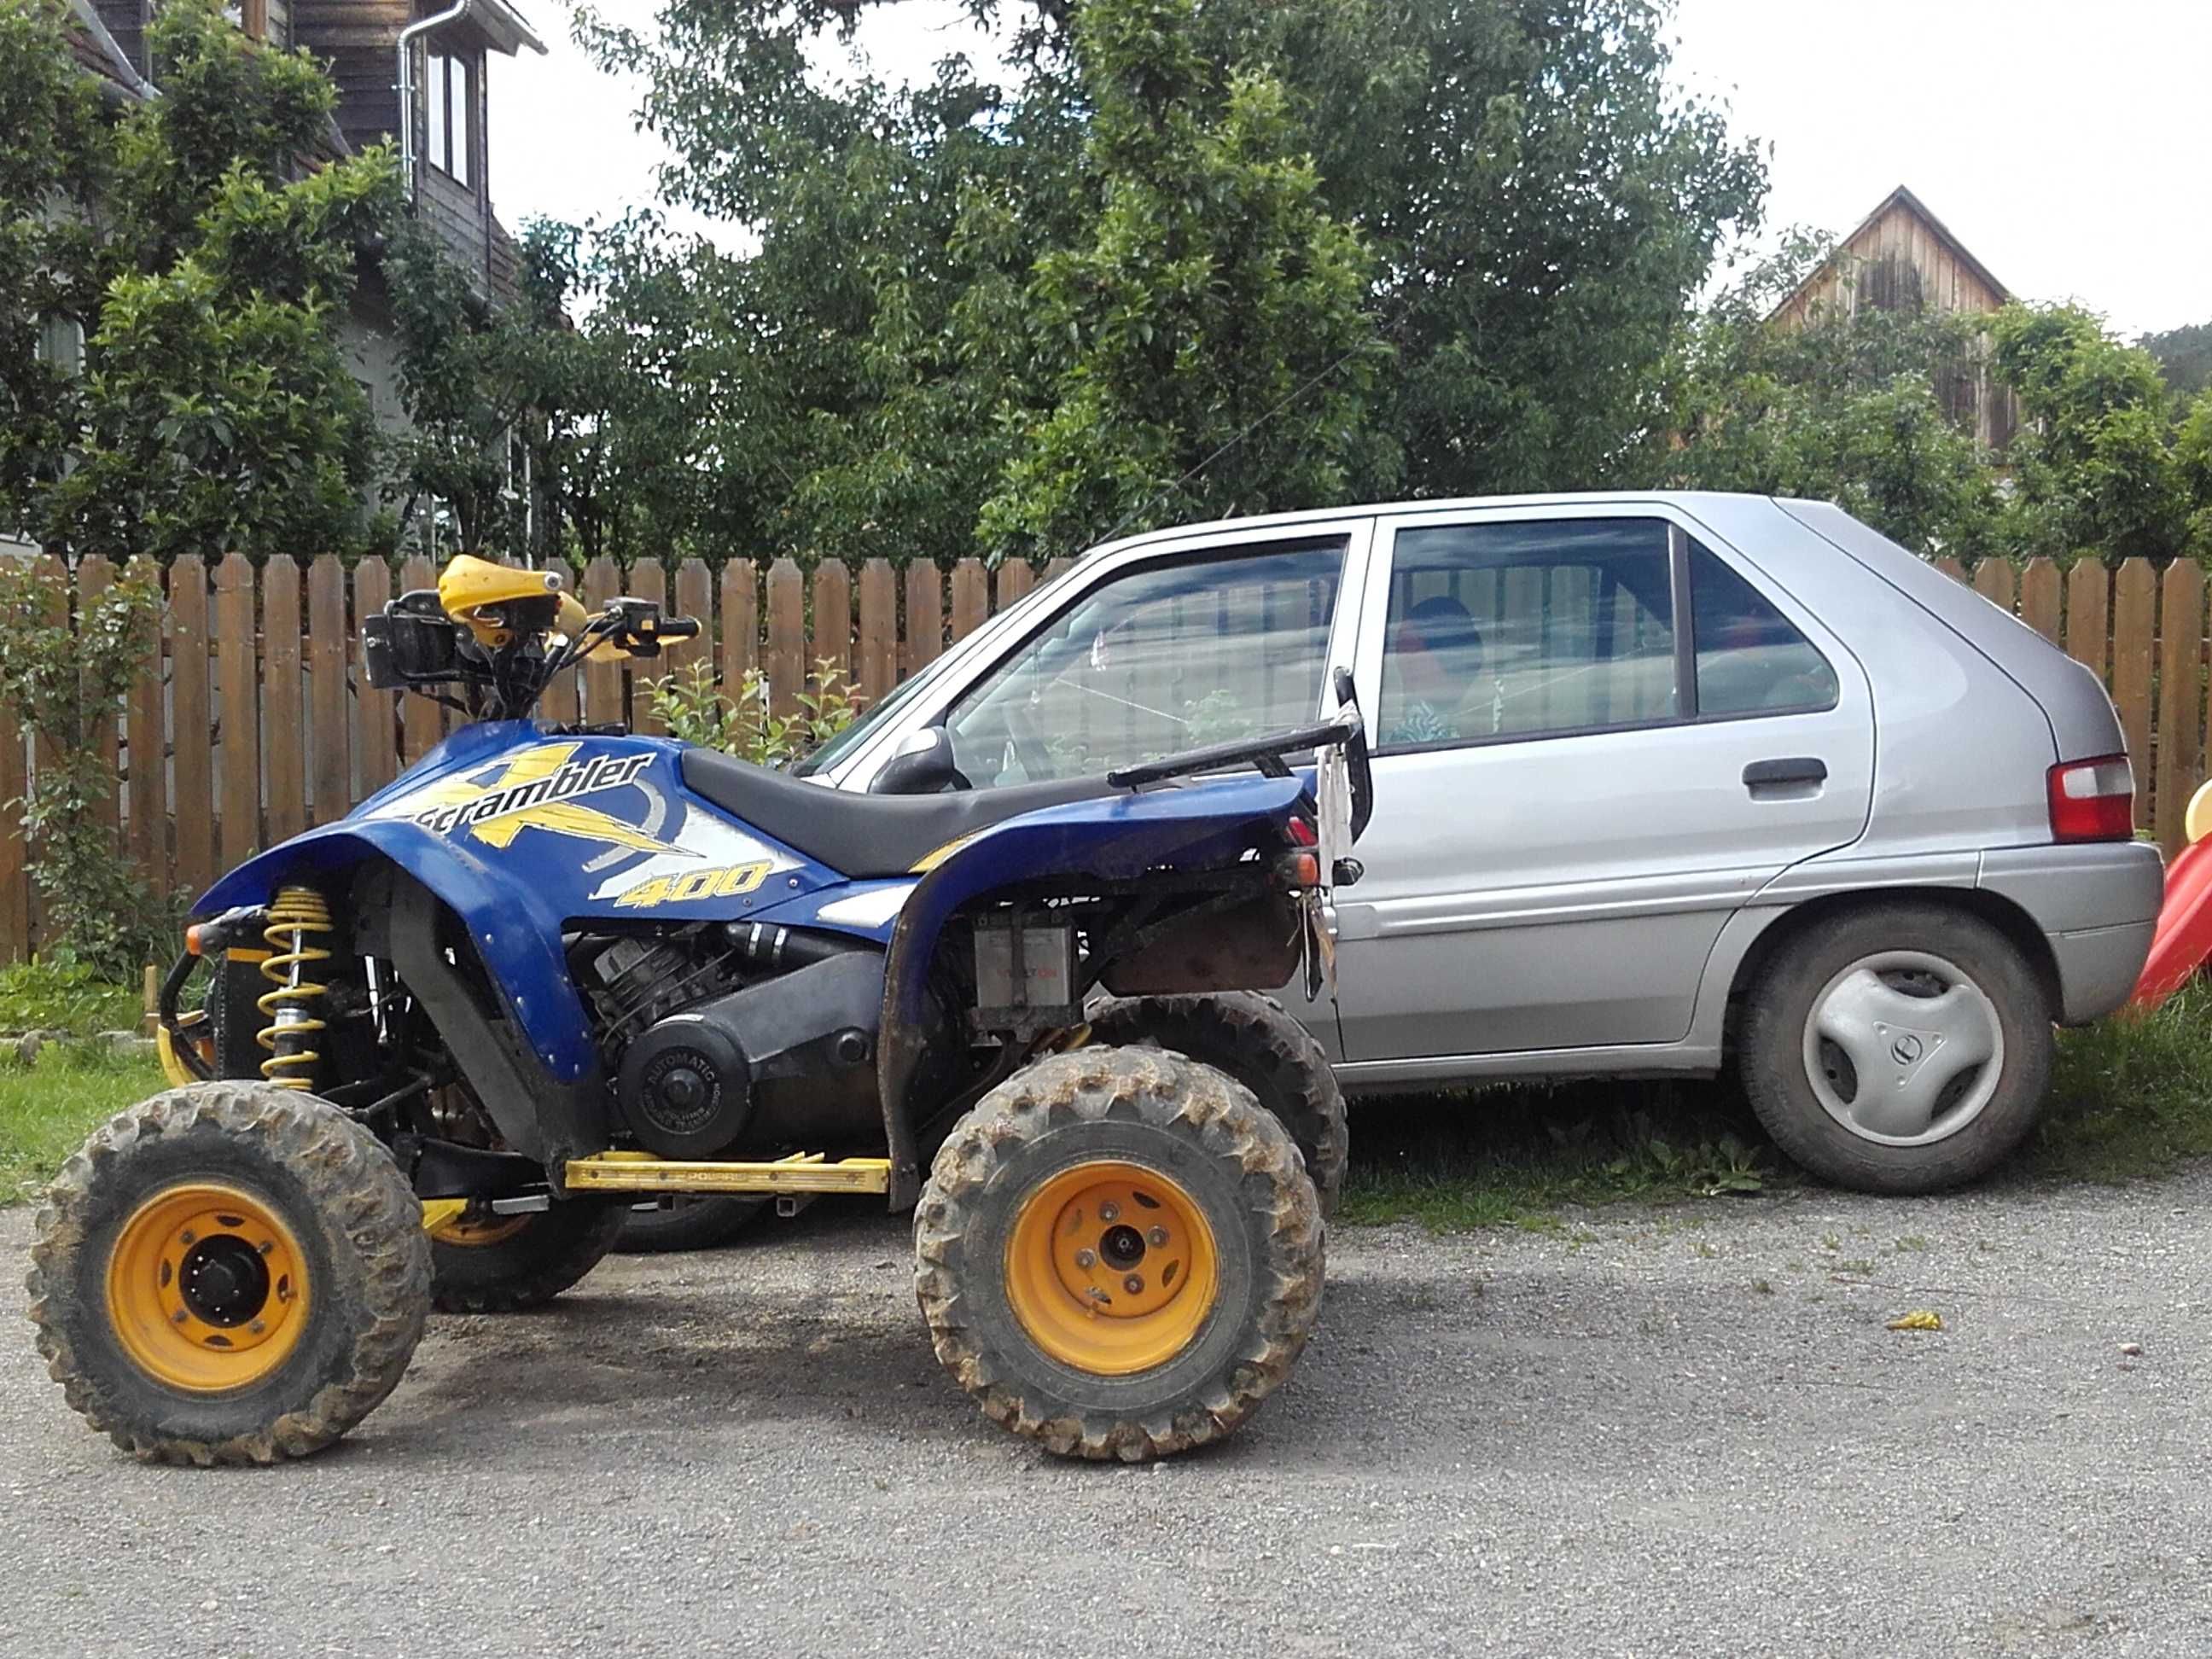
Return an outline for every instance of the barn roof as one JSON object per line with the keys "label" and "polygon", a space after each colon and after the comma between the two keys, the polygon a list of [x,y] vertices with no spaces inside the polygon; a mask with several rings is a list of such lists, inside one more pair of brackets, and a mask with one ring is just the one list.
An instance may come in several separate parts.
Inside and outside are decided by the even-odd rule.
{"label": "barn roof", "polygon": [[[1900,184],[1836,246],[1838,254],[1900,206],[1920,220],[1953,257],[2002,301],[2010,300],[2010,291],[1907,186]],[[1783,315],[1824,277],[1836,261],[1833,253],[1769,312],[1769,321]]]}

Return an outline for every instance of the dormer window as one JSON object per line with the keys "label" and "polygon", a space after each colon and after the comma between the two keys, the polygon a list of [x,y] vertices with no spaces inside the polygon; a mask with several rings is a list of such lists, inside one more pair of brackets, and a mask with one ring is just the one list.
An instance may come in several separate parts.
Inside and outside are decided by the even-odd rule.
{"label": "dormer window", "polygon": [[475,63],[471,58],[432,50],[428,54],[425,91],[428,120],[427,156],[432,165],[464,186],[472,184],[471,158],[476,134]]}

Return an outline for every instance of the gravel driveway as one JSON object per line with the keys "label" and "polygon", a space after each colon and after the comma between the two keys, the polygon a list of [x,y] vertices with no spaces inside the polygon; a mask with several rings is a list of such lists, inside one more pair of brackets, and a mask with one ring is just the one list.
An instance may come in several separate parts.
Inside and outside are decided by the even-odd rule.
{"label": "gravel driveway", "polygon": [[[1820,1192],[1569,1217],[1559,1231],[1433,1239],[1408,1229],[1345,1231],[1334,1239],[1324,1327],[1291,1383],[1225,1448],[1148,1469],[1068,1466],[1034,1454],[985,1422],[939,1374],[921,1334],[900,1224],[827,1203],[744,1248],[707,1256],[612,1260],[547,1314],[435,1321],[406,1382],[349,1443],[302,1466],[216,1474],[138,1468],[82,1428],[42,1374],[22,1322],[0,1345],[0,1426],[9,1524],[0,1533],[0,1654],[860,1654],[2202,1655],[2212,1650],[2212,1170],[2126,1191],[2015,1189],[1933,1201],[1879,1201]],[[0,1213],[0,1255],[19,1287],[30,1216]],[[1942,1313],[1941,1334],[1891,1333],[1885,1322],[1922,1306]]]}

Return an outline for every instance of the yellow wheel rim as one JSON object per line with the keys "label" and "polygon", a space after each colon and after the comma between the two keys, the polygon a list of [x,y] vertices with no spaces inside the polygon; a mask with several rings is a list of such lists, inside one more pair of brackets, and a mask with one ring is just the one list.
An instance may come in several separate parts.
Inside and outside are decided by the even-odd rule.
{"label": "yellow wheel rim", "polygon": [[1075,1369],[1102,1376],[1127,1375],[1164,1365],[1187,1349],[1203,1327],[1218,1298],[1218,1261],[1213,1237],[1197,1203],[1179,1183],[1146,1166],[1119,1161],[1097,1161],[1071,1167],[1043,1182],[1023,1199],[1006,1245],[1006,1280],[1011,1310],[1025,1333],[1050,1357]]}
{"label": "yellow wheel rim", "polygon": [[150,1376],[168,1386],[192,1393],[221,1393],[250,1386],[274,1372],[295,1350],[307,1322],[310,1289],[304,1254],[294,1235],[264,1201],[240,1189],[209,1182],[172,1186],[143,1202],[124,1224],[109,1258],[106,1288],[111,1324],[127,1356]]}
{"label": "yellow wheel rim", "polygon": [[532,1218],[527,1212],[507,1216],[488,1212],[473,1219],[465,1214],[428,1229],[428,1235],[434,1243],[467,1248],[486,1247],[503,1242],[525,1231]]}

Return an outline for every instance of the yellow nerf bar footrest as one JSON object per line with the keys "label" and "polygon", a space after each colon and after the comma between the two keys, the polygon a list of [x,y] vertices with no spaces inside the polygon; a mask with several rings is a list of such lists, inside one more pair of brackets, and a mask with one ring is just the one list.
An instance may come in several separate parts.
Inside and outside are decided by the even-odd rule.
{"label": "yellow nerf bar footrest", "polygon": [[562,1181],[570,1191],[759,1194],[812,1193],[882,1194],[890,1190],[890,1160],[880,1158],[856,1158],[830,1164],[822,1153],[802,1153],[771,1162],[670,1161],[635,1152],[611,1151],[566,1163]]}

